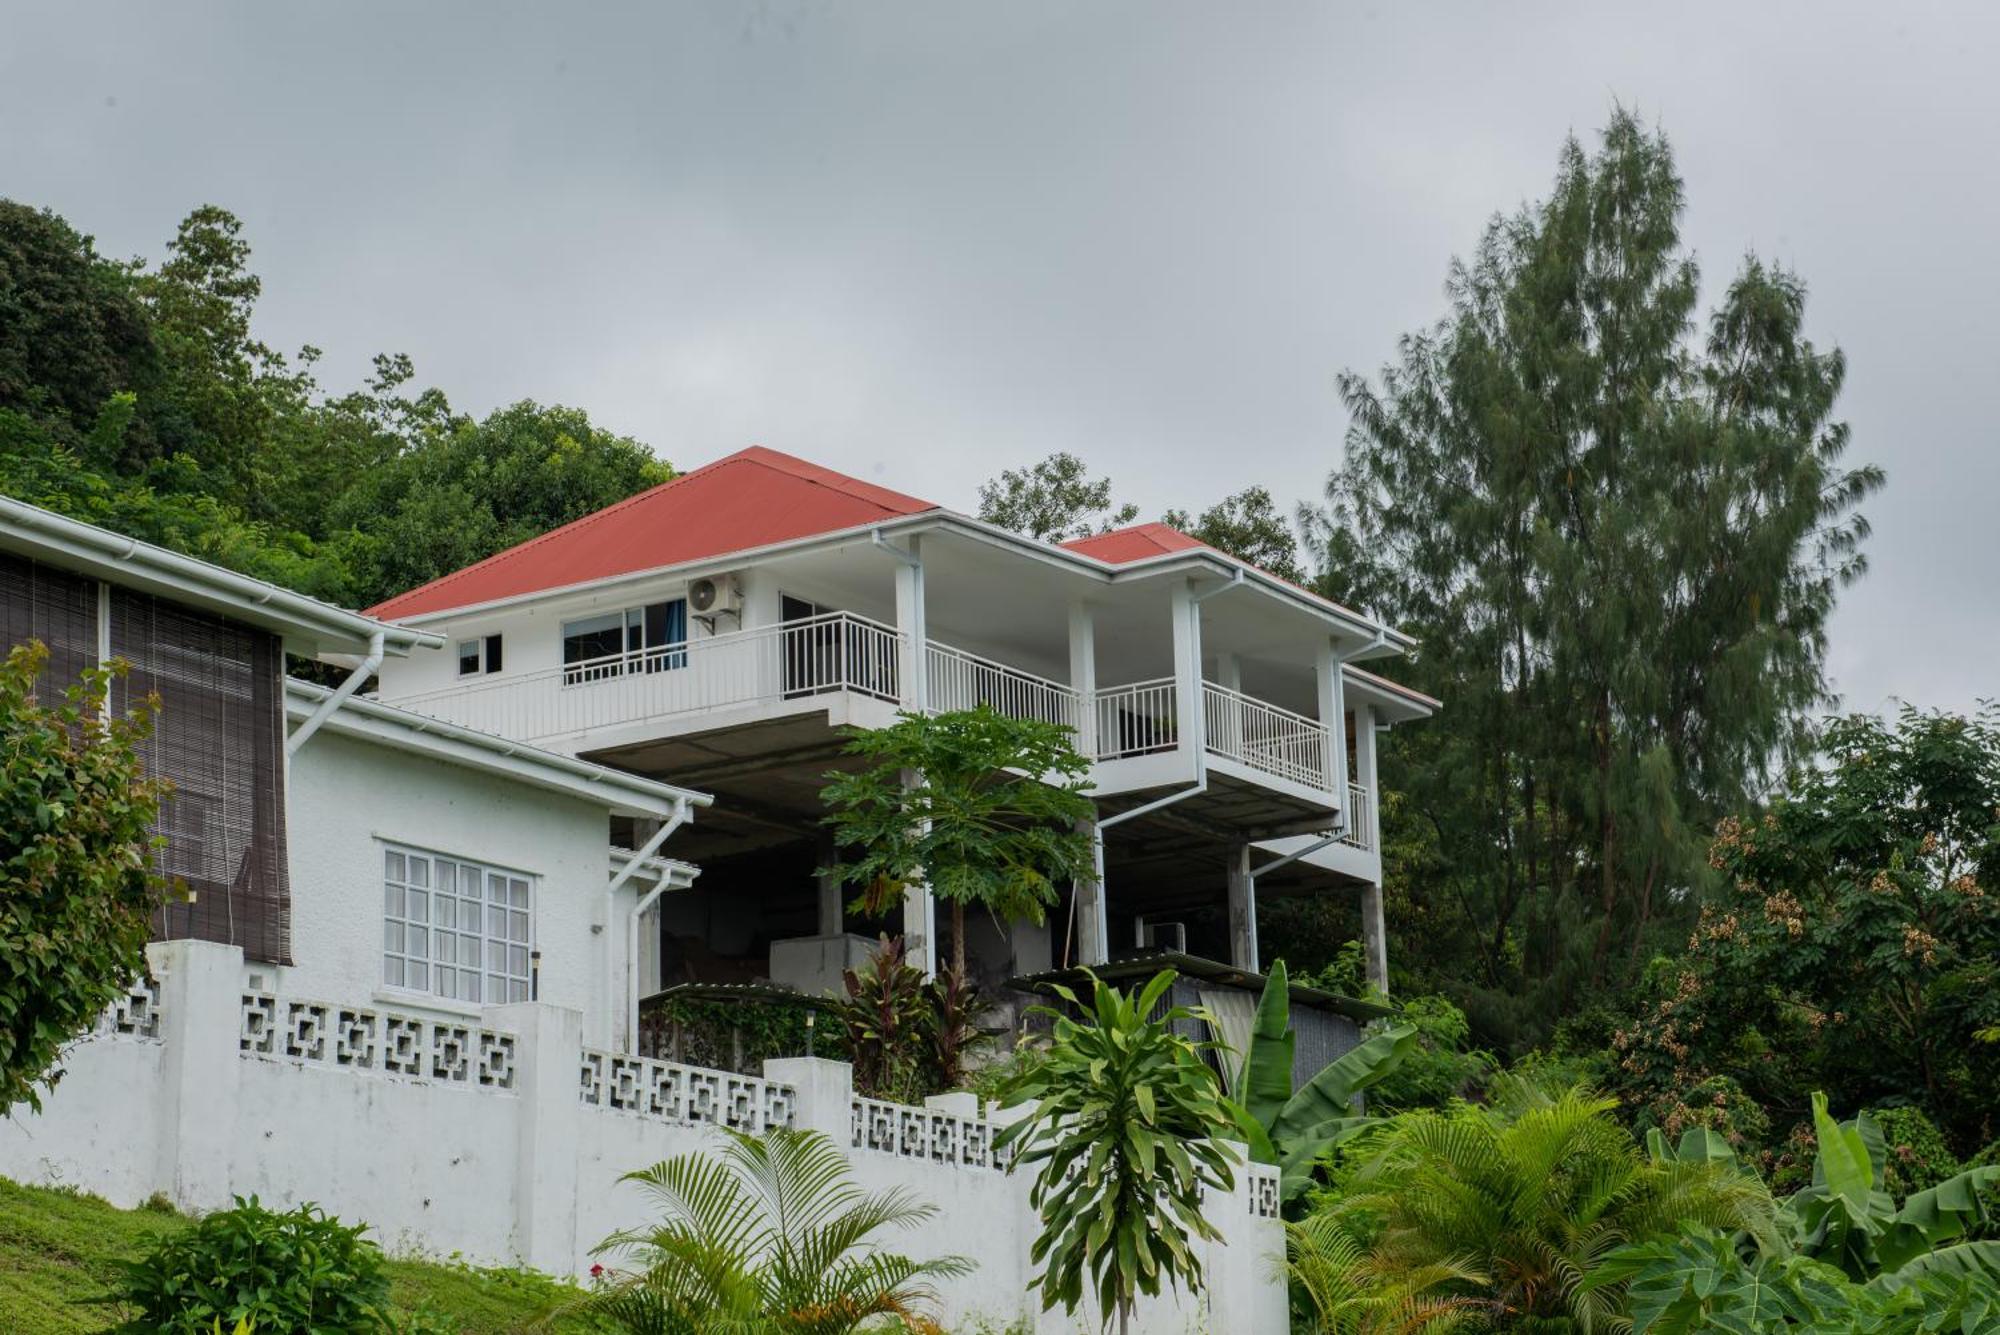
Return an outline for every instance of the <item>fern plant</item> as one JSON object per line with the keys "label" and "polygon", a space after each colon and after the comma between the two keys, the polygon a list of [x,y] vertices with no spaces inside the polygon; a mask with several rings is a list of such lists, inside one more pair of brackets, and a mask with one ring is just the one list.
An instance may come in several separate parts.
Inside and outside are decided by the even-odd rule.
{"label": "fern plant", "polygon": [[969,1273],[972,1262],[956,1256],[917,1261],[881,1248],[877,1237],[887,1231],[917,1227],[936,1213],[903,1190],[867,1193],[853,1182],[844,1157],[828,1138],[817,1132],[774,1130],[759,1138],[731,1131],[719,1153],[682,1155],[623,1178],[641,1187],[658,1208],[662,1219],[651,1227],[614,1233],[595,1252],[621,1260],[591,1295],[549,1316],[567,1313],[603,1317],[633,1335],[841,1335],[877,1318],[892,1318],[909,1330],[934,1331],[935,1281]]}

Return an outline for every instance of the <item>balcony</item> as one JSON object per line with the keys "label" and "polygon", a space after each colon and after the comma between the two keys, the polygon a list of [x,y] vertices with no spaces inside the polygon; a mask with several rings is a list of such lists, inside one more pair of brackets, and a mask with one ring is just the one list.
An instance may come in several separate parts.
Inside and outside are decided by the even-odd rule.
{"label": "balcony", "polygon": [[[884,722],[902,703],[907,641],[897,629],[851,613],[835,613],[489,679],[391,701],[401,708],[563,752],[599,746],[613,729],[625,739],[652,726],[667,736],[727,725],[747,713],[806,713],[823,697],[841,695],[867,703]],[[1063,726],[1078,734],[1097,765],[1099,791],[1131,791],[1175,779],[1181,743],[1178,683],[1170,677],[1101,689],[1088,699],[1072,687],[941,643],[929,642],[925,658],[930,708],[942,711],[988,706],[1004,714]],[[1252,782],[1267,782],[1321,802],[1332,794],[1330,734],[1320,722],[1214,683],[1203,683],[1204,744],[1211,759]]]}

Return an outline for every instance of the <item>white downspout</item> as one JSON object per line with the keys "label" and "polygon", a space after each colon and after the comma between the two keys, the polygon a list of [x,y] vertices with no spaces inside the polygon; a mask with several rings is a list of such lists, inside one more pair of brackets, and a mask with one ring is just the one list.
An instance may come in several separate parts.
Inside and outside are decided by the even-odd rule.
{"label": "white downspout", "polygon": [[309,717],[288,737],[285,750],[288,758],[296,754],[330,716],[371,677],[384,660],[385,634],[379,630],[371,634],[367,654],[337,689],[324,699]]}
{"label": "white downspout", "polygon": [[[1097,890],[1096,939],[1091,944],[1100,964],[1108,962],[1108,918],[1104,866],[1104,829],[1205,793],[1208,785],[1206,745],[1205,692],[1202,687],[1199,613],[1197,609],[1193,616],[1192,641],[1193,738],[1195,762],[1195,780],[1191,786],[1142,805],[1095,821],[1093,825],[1093,879]],[[1243,584],[1243,570],[1235,568],[1233,579],[1189,598],[1190,607],[1196,609],[1203,600]],[[1070,917],[1075,917],[1074,898]]]}
{"label": "white downspout", "polygon": [[[629,1054],[636,1056],[639,1025],[638,933],[641,917],[671,885],[672,876],[670,871],[658,881],[648,893],[637,899],[629,914],[626,935],[626,1014],[627,1018],[626,1047]],[[672,818],[662,825],[626,863],[612,879],[607,892],[613,896],[690,816],[688,803],[684,800],[677,803]]]}

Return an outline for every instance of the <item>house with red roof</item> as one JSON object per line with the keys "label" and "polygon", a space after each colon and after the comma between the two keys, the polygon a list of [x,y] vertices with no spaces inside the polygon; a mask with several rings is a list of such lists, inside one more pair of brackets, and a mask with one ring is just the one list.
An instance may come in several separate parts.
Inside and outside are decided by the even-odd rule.
{"label": "house with red roof", "polygon": [[[1359,903],[1372,979],[1385,983],[1375,782],[1376,734],[1430,714],[1436,703],[1367,669],[1412,647],[1405,634],[1160,524],[1142,524],[1057,545],[1033,540],[939,505],[766,448],[754,446],[369,609],[369,616],[445,638],[447,652],[391,660],[380,668],[379,700],[410,712],[715,795],[700,824],[675,835],[675,856],[702,866],[699,881],[649,902],[636,990],[762,981],[820,992],[869,953],[880,931],[903,932],[919,963],[938,959],[938,919],[927,895],[914,892],[893,921],[855,922],[823,868],[831,859],[817,794],[851,727],[883,726],[903,711],[991,707],[1068,726],[1092,763],[1102,875],[1076,886],[1043,926],[975,924],[967,950],[988,982],[1153,949],[1178,950],[1255,971],[1257,900],[1274,895],[1345,894]],[[641,822],[614,829],[613,839],[642,853],[661,832]]]}

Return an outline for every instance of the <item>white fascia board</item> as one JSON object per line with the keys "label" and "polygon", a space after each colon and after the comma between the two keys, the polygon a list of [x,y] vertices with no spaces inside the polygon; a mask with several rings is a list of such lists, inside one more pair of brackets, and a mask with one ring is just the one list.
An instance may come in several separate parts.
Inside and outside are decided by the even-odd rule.
{"label": "white fascia board", "polygon": [[1350,703],[1359,702],[1372,706],[1390,722],[1411,721],[1431,717],[1441,706],[1441,702],[1421,692],[1346,664],[1343,671],[1346,695]]}
{"label": "white fascia board", "polygon": [[[506,778],[596,804],[615,814],[665,820],[684,809],[712,805],[712,796],[570,757],[358,697],[351,697],[323,723],[323,730]],[[315,684],[288,678],[286,682],[287,714],[294,721],[305,719],[332,692]]]}
{"label": "white fascia board", "polygon": [[291,650],[308,656],[367,651],[372,635],[382,634],[385,651],[403,657],[415,649],[442,647],[442,636],[380,621],[224,568],[5,497],[0,497],[0,548],[103,581],[155,595],[279,634]]}
{"label": "white fascia board", "polygon": [[941,529],[979,540],[1101,584],[1129,583],[1184,571],[1205,571],[1231,578],[1240,568],[1249,584],[1327,622],[1346,635],[1380,645],[1378,653],[1361,652],[1360,658],[1406,651],[1416,643],[1413,637],[1298,587],[1218,550],[1206,549],[1165,553],[1131,563],[1115,564],[1026,537],[987,522],[947,510],[935,509],[690,562],[653,568],[407,617],[407,624],[418,626],[586,592],[600,592],[668,576],[690,580],[733,572],[746,567],[868,540],[875,533],[917,534]]}

